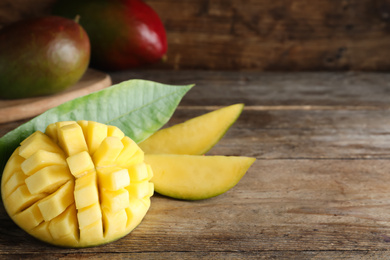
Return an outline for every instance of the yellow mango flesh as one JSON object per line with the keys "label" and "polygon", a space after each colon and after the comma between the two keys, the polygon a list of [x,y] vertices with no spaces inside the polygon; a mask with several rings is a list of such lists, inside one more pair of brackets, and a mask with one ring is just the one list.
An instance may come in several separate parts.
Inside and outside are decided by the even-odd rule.
{"label": "yellow mango flesh", "polygon": [[245,157],[223,156],[209,156],[187,155],[149,154],[145,154],[145,162],[151,166],[153,170],[153,177],[151,181],[154,185],[154,190],[160,194],[179,199],[188,200],[199,200],[213,197],[223,193],[235,186],[245,174],[249,168],[254,162],[256,158]]}
{"label": "yellow mango flesh", "polygon": [[[256,158],[242,157],[208,156],[199,156],[204,154],[214,146],[223,136],[233,123],[237,120],[243,109],[244,104],[235,104],[205,114],[191,119],[179,124],[159,130],[144,141],[139,144],[140,148],[145,152],[145,161],[152,166],[154,174],[152,181],[156,192],[176,199],[195,200],[211,198],[227,191],[237,184]],[[131,194],[136,193],[139,184],[133,182],[133,188]]]}
{"label": "yellow mango flesh", "polygon": [[77,122],[73,121],[58,122],[49,125],[44,133],[36,132],[22,142],[9,159],[5,167],[1,181],[1,194],[5,209],[14,222],[34,237],[57,246],[68,247],[89,247],[107,243],[119,239],[133,230],[143,219],[150,206],[150,199],[154,191],[154,186],[150,181],[153,175],[150,165],[144,163],[144,153],[131,139],[125,136],[119,128],[90,121],[81,120]]}
{"label": "yellow mango flesh", "polygon": [[237,120],[243,109],[244,105],[242,104],[235,104],[205,114],[167,128],[162,129],[156,132],[143,142],[139,143],[139,147],[147,154],[184,154],[199,155],[204,154],[212,148],[224,135],[233,123]]}

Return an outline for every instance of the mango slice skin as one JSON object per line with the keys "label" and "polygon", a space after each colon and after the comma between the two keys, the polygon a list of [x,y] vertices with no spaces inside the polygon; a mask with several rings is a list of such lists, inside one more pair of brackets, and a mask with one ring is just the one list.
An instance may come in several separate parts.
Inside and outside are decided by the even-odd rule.
{"label": "mango slice skin", "polygon": [[6,212],[17,225],[31,235],[40,240],[56,246],[73,248],[90,247],[105,244],[121,238],[129,233],[140,224],[150,207],[150,198],[154,193],[154,185],[150,181],[153,176],[152,168],[144,162],[144,153],[135,142],[131,142],[120,129],[91,121],[81,120],[77,122],[73,121],[59,122],[49,125],[44,133],[38,131],[27,138],[13,153],[5,166],[1,181],[1,195]]}

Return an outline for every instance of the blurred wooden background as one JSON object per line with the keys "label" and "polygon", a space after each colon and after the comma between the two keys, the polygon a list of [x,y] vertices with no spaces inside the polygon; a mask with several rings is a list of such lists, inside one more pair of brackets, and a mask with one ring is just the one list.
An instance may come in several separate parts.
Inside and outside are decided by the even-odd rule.
{"label": "blurred wooden background", "polygon": [[[159,14],[167,30],[169,51],[165,63],[157,64],[152,68],[175,69],[230,70],[287,71],[343,71],[347,70],[368,71],[390,71],[390,0],[272,0],[145,0]],[[0,26],[27,17],[50,13],[50,6],[56,0],[0,0]]]}

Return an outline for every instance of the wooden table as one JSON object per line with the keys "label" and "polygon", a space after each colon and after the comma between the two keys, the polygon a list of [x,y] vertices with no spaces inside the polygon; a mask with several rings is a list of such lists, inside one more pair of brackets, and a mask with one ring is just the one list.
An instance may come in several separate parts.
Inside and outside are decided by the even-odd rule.
{"label": "wooden table", "polygon": [[[42,243],[25,234],[9,219],[1,204],[0,211],[0,258],[26,258],[30,259],[57,258],[168,259],[389,259],[390,239],[390,73],[281,73],[182,71],[131,71],[111,74],[114,83],[133,78],[140,78],[175,84],[197,83],[195,87],[185,96],[169,124],[174,124],[217,108],[235,103],[244,102],[246,106],[240,118],[210,154],[253,156],[258,159],[237,186],[226,193],[214,198],[196,202],[180,201],[154,195],[150,210],[139,227],[121,240],[104,246],[82,249],[65,249],[53,247]],[[23,122],[19,121],[0,125],[0,136]]]}

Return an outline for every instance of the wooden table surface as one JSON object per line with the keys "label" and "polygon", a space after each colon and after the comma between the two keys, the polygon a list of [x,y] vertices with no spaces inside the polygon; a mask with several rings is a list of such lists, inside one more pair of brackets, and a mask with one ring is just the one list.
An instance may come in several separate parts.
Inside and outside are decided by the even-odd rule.
{"label": "wooden table surface", "polygon": [[[244,177],[235,187],[226,193],[211,199],[193,202],[173,200],[156,194],[152,199],[151,208],[141,224],[129,235],[116,242],[98,247],[82,249],[63,249],[44,244],[32,238],[18,228],[8,217],[0,204],[0,258],[52,259],[100,258],[129,259],[386,259],[390,258],[390,171],[390,74],[349,72],[331,73],[274,73],[211,71],[133,71],[110,74],[114,83],[133,78],[140,78],[175,84],[197,83],[195,87],[185,96],[170,122],[174,124],[226,105],[244,102],[246,106],[240,118],[209,154],[252,156],[258,159]],[[0,137],[23,122],[19,121],[0,125]]]}

